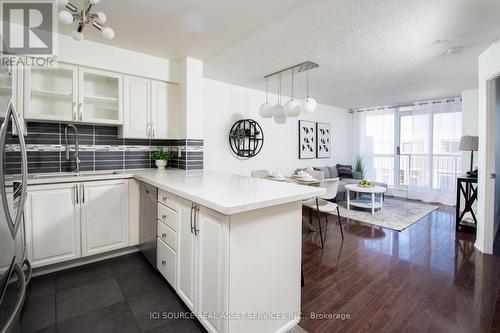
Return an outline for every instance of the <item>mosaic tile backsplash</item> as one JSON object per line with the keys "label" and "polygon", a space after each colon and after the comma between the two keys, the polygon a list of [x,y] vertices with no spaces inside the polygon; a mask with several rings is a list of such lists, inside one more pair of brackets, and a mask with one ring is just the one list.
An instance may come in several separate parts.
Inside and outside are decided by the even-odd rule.
{"label": "mosaic tile backsplash", "polygon": [[[118,128],[109,126],[87,125],[77,125],[80,149],[80,171],[116,170],[127,169],[152,168],[156,166],[150,158],[150,152],[156,150],[170,150],[173,154],[173,159],[169,161],[169,167],[187,170],[203,169],[203,140],[166,140],[144,139],[124,139],[118,138]],[[66,160],[66,148],[64,132],[66,124],[28,122],[27,127],[27,134],[25,138],[27,147],[28,167],[28,173],[67,172],[76,171],[76,166],[74,152],[74,133],[72,129],[68,129],[68,141],[70,145],[70,160]],[[20,172],[20,159],[18,139],[8,131],[5,160],[6,164],[6,174],[16,174]]]}

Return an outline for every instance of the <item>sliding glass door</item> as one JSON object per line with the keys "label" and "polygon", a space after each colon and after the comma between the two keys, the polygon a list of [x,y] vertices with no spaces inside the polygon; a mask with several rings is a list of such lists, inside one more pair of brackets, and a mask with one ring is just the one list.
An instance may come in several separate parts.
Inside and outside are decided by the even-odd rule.
{"label": "sliding glass door", "polygon": [[457,99],[415,104],[407,106],[384,108],[374,110],[356,111],[353,116],[353,147],[356,153],[364,157],[366,165],[366,178],[372,180],[383,182],[391,186],[406,190],[410,198],[453,204],[456,184],[456,177],[460,175],[461,169],[461,156],[458,147],[461,136],[461,100]]}
{"label": "sliding glass door", "polygon": [[461,135],[462,118],[460,105],[452,101],[438,105],[429,104],[399,108],[397,122],[399,145],[397,149],[399,157],[396,163],[399,170],[398,184],[407,188],[409,197],[423,200],[440,202],[452,204],[456,187],[456,178],[461,174],[461,155],[458,149]]}

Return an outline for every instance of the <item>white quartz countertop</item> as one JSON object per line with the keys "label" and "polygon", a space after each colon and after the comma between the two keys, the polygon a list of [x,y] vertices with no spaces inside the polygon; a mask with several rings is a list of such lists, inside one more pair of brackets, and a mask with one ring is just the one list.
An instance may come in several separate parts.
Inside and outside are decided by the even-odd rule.
{"label": "white quartz countertop", "polygon": [[[91,181],[131,178],[137,179],[214,210],[226,215],[230,215],[252,210],[311,198],[325,193],[324,189],[317,187],[278,182],[265,179],[254,178],[247,176],[209,171],[188,171],[176,169],[159,170],[155,169],[142,169],[138,170],[129,170],[94,172],[83,172],[78,175],[71,173],[62,173],[31,175],[28,178],[28,185],[39,185],[59,183]],[[19,178],[14,176],[12,180]]]}
{"label": "white quartz countertop", "polygon": [[194,202],[212,209],[226,215],[236,214],[243,212],[306,199],[324,194],[326,189],[315,187],[285,183],[239,175],[209,171],[188,171],[172,169],[162,170],[152,169],[132,172],[135,178]]}

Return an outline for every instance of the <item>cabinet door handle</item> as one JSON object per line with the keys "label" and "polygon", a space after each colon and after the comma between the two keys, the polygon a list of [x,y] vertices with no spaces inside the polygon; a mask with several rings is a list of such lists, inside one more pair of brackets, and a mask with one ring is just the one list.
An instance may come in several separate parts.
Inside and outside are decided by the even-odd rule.
{"label": "cabinet door handle", "polygon": [[193,202],[191,206],[190,217],[190,221],[191,233],[195,232],[194,231],[193,222],[193,214],[194,204]]}
{"label": "cabinet door handle", "polygon": [[156,137],[155,136],[155,129],[153,124],[151,124],[152,132],[152,138]]}
{"label": "cabinet door handle", "polygon": [[194,232],[195,236],[198,236],[199,234],[198,221],[199,205],[197,204],[195,204],[194,221]]}
{"label": "cabinet door handle", "polygon": [[162,233],[162,238],[166,239],[164,238],[166,238],[166,234],[164,233]]}
{"label": "cabinet door handle", "polygon": [[77,183],[74,187],[75,193],[75,203],[78,204],[79,204],[79,194],[78,185]]}
{"label": "cabinet door handle", "polygon": [[82,121],[83,119],[83,103],[79,103],[79,120]]}
{"label": "cabinet door handle", "polygon": [[162,196],[162,201],[165,202],[167,201],[167,197],[166,196]]}
{"label": "cabinet door handle", "polygon": [[85,188],[83,183],[82,186],[82,203],[85,203]]}
{"label": "cabinet door handle", "polygon": [[161,261],[162,266],[165,266],[166,265],[166,261],[164,260]]}
{"label": "cabinet door handle", "polygon": [[77,120],[77,113],[76,104],[78,103],[74,102],[72,104],[72,112],[73,110],[72,116],[72,120],[75,121]]}

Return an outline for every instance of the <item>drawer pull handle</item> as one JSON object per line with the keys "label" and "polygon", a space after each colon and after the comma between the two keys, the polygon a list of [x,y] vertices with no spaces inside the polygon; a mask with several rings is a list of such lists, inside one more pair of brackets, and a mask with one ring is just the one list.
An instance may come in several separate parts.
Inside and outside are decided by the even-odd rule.
{"label": "drawer pull handle", "polygon": [[162,238],[166,238],[166,234],[164,233],[162,233]]}
{"label": "drawer pull handle", "polygon": [[167,201],[167,197],[163,196],[162,199],[164,202]]}
{"label": "drawer pull handle", "polygon": [[166,217],[166,214],[163,214],[162,217],[162,219],[166,219],[167,215]]}
{"label": "drawer pull handle", "polygon": [[162,260],[161,263],[164,267],[166,265],[166,261],[164,260]]}

